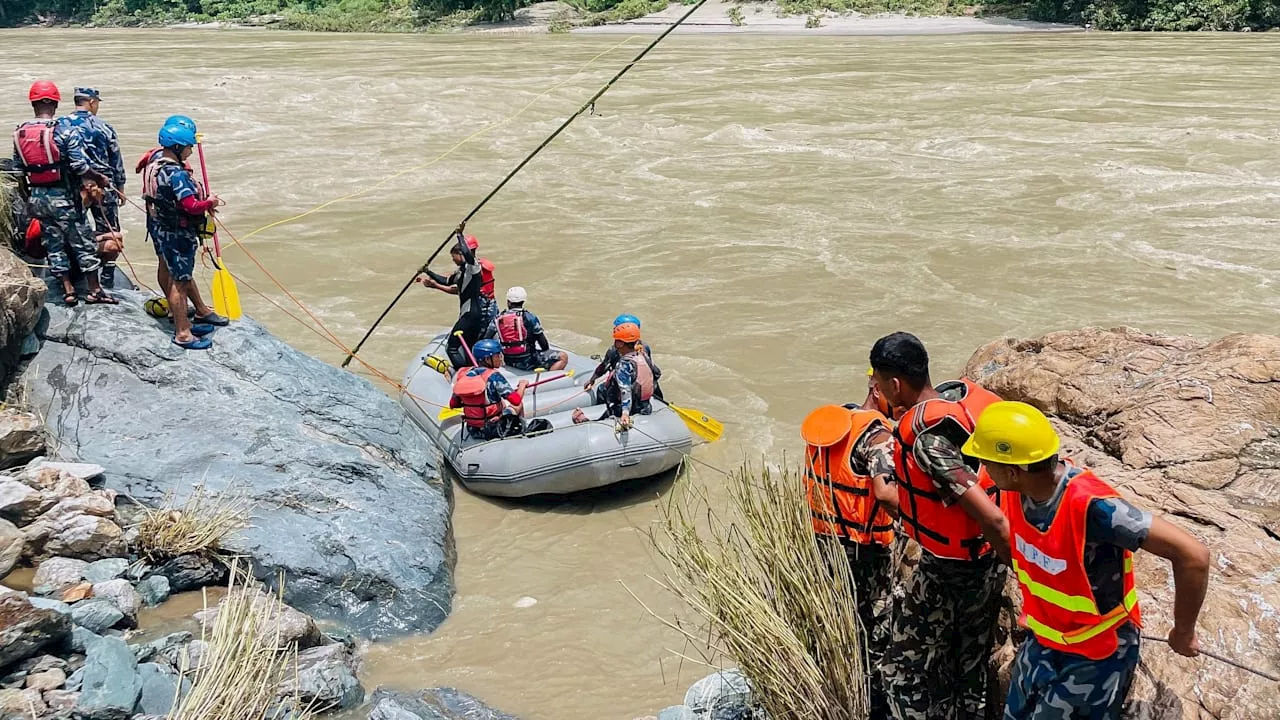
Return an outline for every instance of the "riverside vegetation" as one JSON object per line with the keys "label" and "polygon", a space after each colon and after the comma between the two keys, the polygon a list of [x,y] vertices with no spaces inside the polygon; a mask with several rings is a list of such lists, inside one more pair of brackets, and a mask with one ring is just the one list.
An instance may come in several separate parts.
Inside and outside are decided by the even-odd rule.
{"label": "riverside vegetation", "polygon": [[[9,0],[0,4],[0,28],[37,23],[88,23],[126,26],[216,21],[267,25],[294,30],[406,32],[425,29],[444,29],[472,23],[507,20],[530,3],[526,0]],[[1105,30],[1184,31],[1208,30],[1217,31],[1265,30],[1280,26],[1280,0],[993,0],[989,3],[942,0],[779,0],[778,13],[816,17],[823,13],[901,13],[909,15],[986,15],[1083,25]],[[577,24],[593,25],[630,19],[666,8],[666,0],[565,0],[578,14]],[[745,24],[739,9],[734,24]]]}

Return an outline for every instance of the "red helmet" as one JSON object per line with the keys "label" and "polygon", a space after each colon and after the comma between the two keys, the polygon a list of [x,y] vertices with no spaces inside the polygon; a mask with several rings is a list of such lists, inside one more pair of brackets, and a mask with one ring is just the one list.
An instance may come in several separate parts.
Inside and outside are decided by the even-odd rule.
{"label": "red helmet", "polygon": [[56,85],[52,81],[44,80],[39,80],[32,84],[29,91],[29,101],[34,102],[44,100],[50,100],[56,102],[60,102],[61,98],[60,93]]}
{"label": "red helmet", "polygon": [[473,251],[478,249],[479,244],[477,239],[473,236],[467,235],[464,240],[468,248]]}

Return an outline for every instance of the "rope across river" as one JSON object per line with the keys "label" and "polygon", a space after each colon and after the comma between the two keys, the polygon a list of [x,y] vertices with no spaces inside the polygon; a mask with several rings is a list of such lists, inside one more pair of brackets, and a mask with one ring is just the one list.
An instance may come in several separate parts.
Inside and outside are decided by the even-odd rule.
{"label": "rope across river", "polygon": [[463,231],[467,223],[512,179],[578,117],[593,107],[596,101],[664,39],[700,8],[704,5],[707,0],[700,0],[665,30],[610,79],[521,161],[459,222],[456,228],[435,250],[424,264],[412,275],[390,303],[377,318],[341,364],[345,369],[385,318],[414,284],[416,277],[428,267],[448,244],[454,240],[455,234]]}

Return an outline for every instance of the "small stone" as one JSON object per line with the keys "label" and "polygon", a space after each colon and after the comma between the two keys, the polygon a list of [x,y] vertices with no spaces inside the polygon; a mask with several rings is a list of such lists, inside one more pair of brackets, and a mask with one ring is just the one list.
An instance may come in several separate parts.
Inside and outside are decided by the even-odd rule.
{"label": "small stone", "polygon": [[52,506],[53,502],[46,502],[41,493],[18,481],[7,478],[0,478],[0,517],[19,525],[29,523]]}
{"label": "small stone", "polygon": [[538,603],[537,599],[529,596],[525,596],[520,598],[514,603],[514,607],[522,609],[532,607]]}
{"label": "small stone", "polygon": [[687,705],[677,705],[666,708],[659,712],[656,720],[696,720],[694,713]]}
{"label": "small stone", "polygon": [[80,696],[80,692],[71,690],[61,689],[63,690],[52,690],[45,692],[43,697],[50,710],[64,713],[73,709],[77,702]]}
{"label": "small stone", "polygon": [[46,654],[26,660],[21,665],[28,673],[40,673],[52,669],[66,670],[68,666],[67,662],[62,659],[55,656]]}
{"label": "small stone", "polygon": [[70,614],[71,606],[64,602],[57,600],[36,596],[32,596],[27,599],[29,603],[38,608],[52,610],[64,614]]}
{"label": "small stone", "polygon": [[85,672],[84,667],[80,667],[70,674],[65,685],[65,689],[72,691],[79,692],[82,688],[84,673]]}
{"label": "small stone", "polygon": [[278,694],[281,698],[297,697],[303,706],[338,710],[352,708],[364,701],[364,691],[356,677],[354,654],[342,643],[307,649],[298,653],[296,667],[286,671],[285,680],[281,685]]}
{"label": "small stone", "polygon": [[39,564],[32,580],[33,589],[38,594],[45,595],[54,593],[81,582],[84,576],[83,574],[88,565],[86,561],[65,557],[52,557]]}
{"label": "small stone", "polygon": [[121,578],[93,584],[93,597],[100,597],[111,601],[127,618],[135,618],[142,607],[142,599],[127,579]]}
{"label": "small stone", "polygon": [[749,680],[738,669],[730,669],[713,674],[697,682],[687,690],[684,704],[698,717],[706,716],[712,720],[746,720],[751,717],[751,708],[753,704],[753,691]]}
{"label": "small stone", "polygon": [[38,717],[46,711],[47,707],[41,696],[40,691],[33,689],[5,689],[0,691],[0,717],[7,718],[25,718]]}
{"label": "small stone", "polygon": [[141,692],[134,709],[135,713],[147,715],[165,716],[169,714],[179,694],[179,682],[181,681],[183,694],[189,690],[190,682],[179,676],[177,672],[167,667],[152,663],[138,664],[138,673],[141,683]]}
{"label": "small stone", "polygon": [[201,640],[194,640],[185,645],[161,652],[158,658],[166,661],[175,668],[184,673],[197,670],[202,667],[207,650],[207,644]]}
{"label": "small stone", "polygon": [[44,451],[45,439],[43,424],[35,414],[20,411],[14,408],[8,408],[0,412],[0,466],[7,467],[23,461]]}
{"label": "small stone", "polygon": [[90,630],[77,625],[73,627],[69,636],[68,646],[73,652],[80,653],[86,653],[88,648],[92,643],[97,641],[101,636]]}
{"label": "small stone", "polygon": [[95,584],[117,579],[125,575],[131,563],[125,558],[107,558],[90,563],[84,571],[83,576],[87,581]]}
{"label": "small stone", "polygon": [[156,569],[154,573],[168,578],[171,592],[176,593],[197,589],[225,581],[228,572],[225,566],[207,557],[196,555],[184,555],[171,559]]}
{"label": "small stone", "polygon": [[167,577],[160,575],[152,575],[137,584],[136,589],[146,607],[157,607],[170,597],[170,583]]}
{"label": "small stone", "polygon": [[91,560],[125,555],[127,549],[123,537],[123,530],[112,521],[102,516],[72,508],[76,505],[90,505],[82,500],[94,496],[83,496],[61,502],[30,525],[22,529],[28,544],[28,551],[35,557],[58,555]]}
{"label": "small stone", "polygon": [[7,576],[27,551],[27,543],[25,533],[7,520],[0,519],[0,577]]}
{"label": "small stone", "polygon": [[98,634],[112,627],[124,619],[125,615],[111,600],[100,598],[94,598],[75,604],[71,610],[71,619],[77,625]]}
{"label": "small stone", "polygon": [[146,663],[158,658],[169,662],[169,658],[173,657],[172,652],[181,648],[192,641],[193,637],[192,632],[182,631],[167,635],[151,642],[133,647],[138,663]]}
{"label": "small stone", "polygon": [[37,608],[18,596],[7,596],[0,599],[0,667],[32,657],[45,647],[61,642],[70,632],[70,621],[67,616],[50,610]]}
{"label": "small stone", "polygon": [[53,469],[58,471],[86,481],[102,475],[106,472],[102,466],[96,464],[86,463],[54,462],[45,461],[39,465],[39,469]]}
{"label": "small stone", "polygon": [[[295,643],[300,650],[323,644],[325,639],[312,617],[280,602],[277,612],[272,613],[274,620],[273,627],[260,628],[264,639],[277,640],[279,647],[286,647]],[[207,628],[212,628],[217,620],[219,607],[215,606],[195,613],[193,617]],[[275,597],[259,592],[253,602],[254,612],[260,616],[264,615],[262,606],[266,603],[279,603]]]}
{"label": "small stone", "polygon": [[93,584],[88,582],[83,582],[65,589],[61,594],[61,601],[68,604],[78,602],[93,597],[95,593]]}
{"label": "small stone", "polygon": [[76,707],[77,714],[87,720],[126,720],[131,717],[142,688],[133,653],[122,639],[110,637],[105,637],[90,646],[86,659],[81,694]]}
{"label": "small stone", "polygon": [[60,688],[65,684],[67,677],[64,671],[56,668],[52,668],[43,672],[35,673],[27,676],[25,686],[43,692]]}

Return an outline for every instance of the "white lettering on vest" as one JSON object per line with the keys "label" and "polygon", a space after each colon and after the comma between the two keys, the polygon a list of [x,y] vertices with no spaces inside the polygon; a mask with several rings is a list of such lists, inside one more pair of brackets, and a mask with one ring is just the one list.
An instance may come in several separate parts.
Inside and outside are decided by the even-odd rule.
{"label": "white lettering on vest", "polygon": [[1022,536],[1016,536],[1016,550],[1026,559],[1051,575],[1057,575],[1064,571],[1067,565],[1067,561],[1049,556],[1030,543],[1026,542]]}

